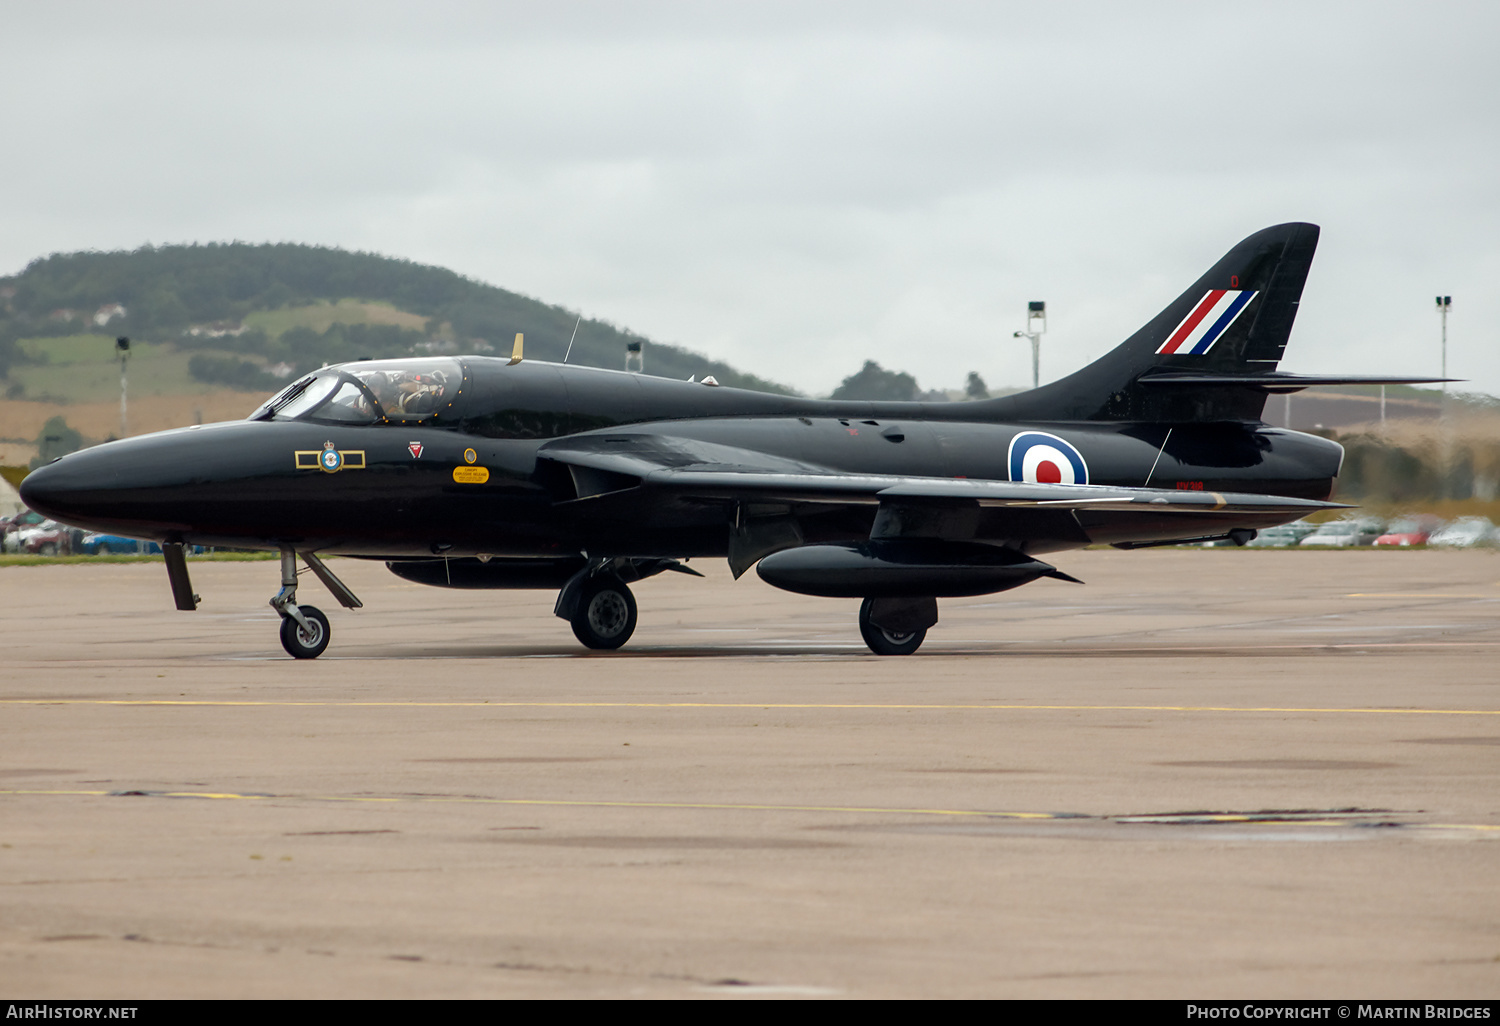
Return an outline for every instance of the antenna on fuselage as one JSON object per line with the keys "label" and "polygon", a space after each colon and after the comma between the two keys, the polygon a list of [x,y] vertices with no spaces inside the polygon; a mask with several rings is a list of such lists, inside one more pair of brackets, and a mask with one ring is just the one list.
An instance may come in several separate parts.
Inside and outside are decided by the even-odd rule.
{"label": "antenna on fuselage", "polygon": [[515,337],[512,354],[508,366],[512,366],[522,361],[523,357],[523,333],[518,332]]}
{"label": "antenna on fuselage", "polygon": [[571,351],[572,346],[576,336],[579,325],[581,322],[581,312],[575,322],[575,327],[571,336],[565,355],[563,363],[566,364]]}

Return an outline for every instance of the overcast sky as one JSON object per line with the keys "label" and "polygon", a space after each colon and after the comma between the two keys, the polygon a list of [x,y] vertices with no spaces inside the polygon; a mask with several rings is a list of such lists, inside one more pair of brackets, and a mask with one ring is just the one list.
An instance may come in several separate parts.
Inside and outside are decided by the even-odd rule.
{"label": "overcast sky", "polygon": [[365,250],[431,263],[727,360],[745,370],[824,394],[868,358],[913,373],[924,388],[959,387],[970,369],[994,385],[1029,383],[1029,346],[1014,338],[1029,299],[1048,302],[1043,381],[1097,358],[1151,317],[1242,236],[1279,221],[1313,220],[1324,232],[1284,367],[1295,371],[1436,374],[1440,365],[1435,294],[1450,293],[1449,373],[1500,395],[1500,3],[1213,4],[1201,3],[620,3],[34,3],[0,0],[4,159],[0,164],[0,273],[13,273],[44,253],[211,240],[293,241]]}

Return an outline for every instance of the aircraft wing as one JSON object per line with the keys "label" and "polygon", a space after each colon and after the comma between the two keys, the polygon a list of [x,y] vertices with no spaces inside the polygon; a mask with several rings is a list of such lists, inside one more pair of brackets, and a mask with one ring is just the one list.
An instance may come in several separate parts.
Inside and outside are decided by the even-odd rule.
{"label": "aircraft wing", "polygon": [[537,456],[570,468],[581,502],[635,487],[672,493],[676,498],[851,505],[874,505],[911,500],[997,507],[1140,512],[1306,514],[1345,505],[1323,501],[1257,494],[1089,485],[1074,485],[850,473],[736,447],[657,435],[617,436],[574,437],[542,447]]}
{"label": "aircraft wing", "polygon": [[643,486],[671,489],[685,495],[708,498],[753,498],[763,501],[819,502],[875,504],[903,500],[951,500],[976,502],[983,507],[1022,507],[1110,511],[1308,513],[1327,508],[1341,508],[1340,504],[1284,497],[1234,493],[956,479],[836,474],[809,475],[681,470],[658,470],[645,476]]}

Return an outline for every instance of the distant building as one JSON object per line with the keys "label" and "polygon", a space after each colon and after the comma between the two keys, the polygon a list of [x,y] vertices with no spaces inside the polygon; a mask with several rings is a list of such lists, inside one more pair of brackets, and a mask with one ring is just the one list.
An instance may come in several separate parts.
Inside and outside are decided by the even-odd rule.
{"label": "distant building", "polygon": [[3,478],[0,478],[0,515],[11,515],[22,511],[26,508],[20,498],[18,490]]}
{"label": "distant building", "polygon": [[198,337],[218,338],[223,337],[237,337],[247,330],[245,324],[227,321],[221,321],[206,325],[195,325],[188,328],[186,333],[191,336]]}
{"label": "distant building", "polygon": [[112,320],[116,318],[123,318],[127,316],[127,309],[119,303],[111,303],[100,307],[93,316],[93,323],[97,326],[105,326]]}

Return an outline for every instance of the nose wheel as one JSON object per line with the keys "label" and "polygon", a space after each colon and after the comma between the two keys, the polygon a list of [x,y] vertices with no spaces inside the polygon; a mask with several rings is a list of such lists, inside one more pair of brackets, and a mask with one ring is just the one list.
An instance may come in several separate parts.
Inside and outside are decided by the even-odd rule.
{"label": "nose wheel", "polygon": [[300,623],[288,615],[283,618],[280,629],[281,644],[288,654],[299,659],[312,659],[321,655],[329,643],[331,632],[327,617],[318,608],[308,605],[298,606],[304,622]]}

